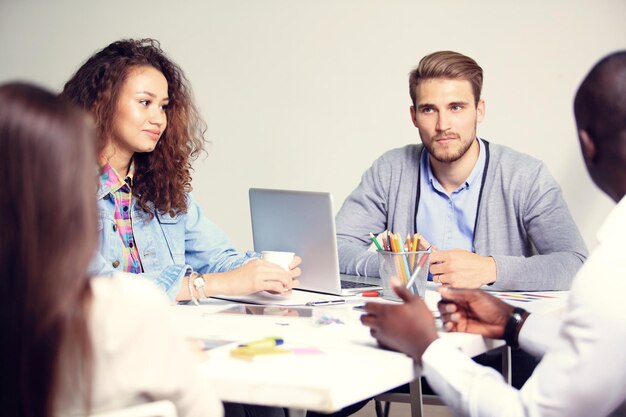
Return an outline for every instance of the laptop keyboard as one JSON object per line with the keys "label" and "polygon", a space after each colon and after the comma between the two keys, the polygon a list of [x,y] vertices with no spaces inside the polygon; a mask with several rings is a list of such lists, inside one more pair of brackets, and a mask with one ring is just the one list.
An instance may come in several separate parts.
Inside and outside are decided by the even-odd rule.
{"label": "laptop keyboard", "polygon": [[343,289],[360,288],[375,287],[376,285],[365,283],[350,281],[341,280],[341,288]]}

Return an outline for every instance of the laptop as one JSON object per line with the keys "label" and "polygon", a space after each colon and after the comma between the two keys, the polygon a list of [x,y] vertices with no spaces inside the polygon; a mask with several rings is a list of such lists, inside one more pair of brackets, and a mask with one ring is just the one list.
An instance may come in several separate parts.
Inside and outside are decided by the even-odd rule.
{"label": "laptop", "polygon": [[294,252],[302,258],[300,284],[297,289],[339,295],[354,295],[364,291],[381,290],[380,279],[340,274],[331,193],[251,188],[249,194],[254,247],[255,251],[283,251]]}

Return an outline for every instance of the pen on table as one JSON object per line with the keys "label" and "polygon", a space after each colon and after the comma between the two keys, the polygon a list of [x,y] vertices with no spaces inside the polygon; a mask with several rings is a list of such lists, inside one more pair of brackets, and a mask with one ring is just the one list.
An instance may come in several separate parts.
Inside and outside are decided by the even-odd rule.
{"label": "pen on table", "polygon": [[378,291],[364,291],[360,293],[361,298],[362,297],[378,297],[380,296],[380,292]]}
{"label": "pen on table", "polygon": [[327,300],[315,301],[307,302],[306,305],[309,306],[316,306],[329,305],[340,304],[345,303],[345,299],[337,299],[335,300]]}
{"label": "pen on table", "polygon": [[377,249],[382,251],[383,249],[379,243],[376,237],[370,231],[369,235],[372,241],[375,245],[377,248]]}
{"label": "pen on table", "polygon": [[243,344],[240,344],[239,347],[264,348],[265,347],[273,347],[281,345],[285,342],[283,339],[278,337],[268,337]]}

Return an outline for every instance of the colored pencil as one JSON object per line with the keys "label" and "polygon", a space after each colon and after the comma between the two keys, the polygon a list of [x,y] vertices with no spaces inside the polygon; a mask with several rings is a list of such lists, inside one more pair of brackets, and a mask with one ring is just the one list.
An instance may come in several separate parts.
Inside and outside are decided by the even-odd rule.
{"label": "colored pencil", "polygon": [[369,235],[372,241],[377,248],[377,249],[382,251],[383,249],[379,243],[376,237],[370,231]]}

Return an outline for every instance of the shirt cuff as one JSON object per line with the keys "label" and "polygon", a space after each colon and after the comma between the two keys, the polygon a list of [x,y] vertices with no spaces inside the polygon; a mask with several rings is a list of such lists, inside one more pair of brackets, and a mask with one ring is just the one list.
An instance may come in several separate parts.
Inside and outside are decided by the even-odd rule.
{"label": "shirt cuff", "polygon": [[183,277],[192,273],[194,269],[188,265],[170,265],[164,269],[154,281],[160,287],[165,291],[171,302],[174,302],[180,290]]}
{"label": "shirt cuff", "polygon": [[423,374],[436,393],[440,395],[445,403],[458,414],[466,415],[471,408],[472,394],[474,389],[481,385],[485,377],[501,383],[503,377],[493,369],[479,365],[450,343],[441,338],[435,341],[427,348],[422,357]]}
{"label": "shirt cuff", "polygon": [[519,344],[523,350],[537,358],[541,358],[549,347],[554,344],[558,337],[562,322],[554,317],[535,313],[528,316],[523,325],[518,336]]}
{"label": "shirt cuff", "polygon": [[434,381],[440,380],[454,380],[459,371],[469,367],[477,366],[482,368],[474,362],[465,354],[457,348],[441,337],[430,344],[422,356],[423,375],[427,378]]}

